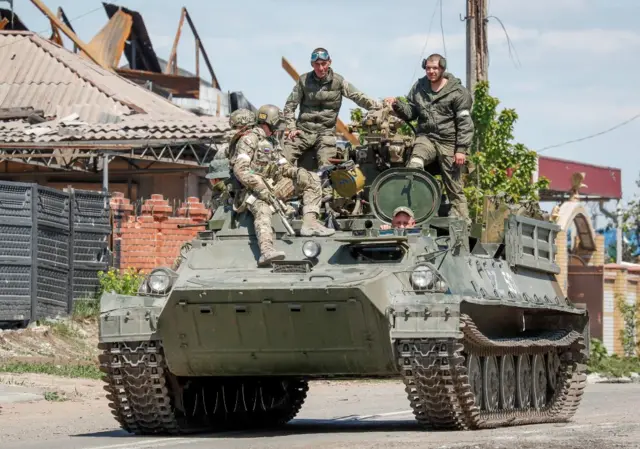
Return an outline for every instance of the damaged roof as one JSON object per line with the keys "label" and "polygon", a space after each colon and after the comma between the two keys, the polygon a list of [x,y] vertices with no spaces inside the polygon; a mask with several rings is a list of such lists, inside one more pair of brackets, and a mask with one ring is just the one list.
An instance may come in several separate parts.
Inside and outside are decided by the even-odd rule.
{"label": "damaged roof", "polygon": [[19,107],[30,107],[43,110],[47,118],[57,117],[57,109],[74,105],[83,106],[93,106],[79,117],[84,121],[94,122],[97,117],[90,115],[104,109],[114,114],[125,115],[136,113],[145,113],[154,117],[180,116],[187,117],[191,114],[163,98],[110,71],[102,68],[88,59],[59,46],[31,32],[22,32],[8,31],[0,34],[0,108]]}
{"label": "damaged roof", "polygon": [[[26,122],[0,122],[0,139],[6,142],[51,142],[67,140],[102,140],[138,138],[132,136],[143,135],[146,139],[179,138],[197,138],[200,132],[204,138],[222,134],[229,129],[228,117],[200,117],[174,104],[170,101],[122,77],[116,73],[102,68],[87,58],[63,48],[32,32],[14,31],[1,31],[0,39],[0,109],[13,108],[32,108],[41,112],[47,122],[31,125]],[[39,128],[38,132],[28,132]],[[49,126],[47,133],[43,128]]]}
{"label": "damaged roof", "polygon": [[214,117],[198,117],[179,120],[173,119],[169,120],[163,119],[149,120],[136,116],[132,116],[119,123],[98,123],[90,124],[80,121],[77,114],[72,114],[66,117],[47,122],[32,124],[22,121],[12,121],[0,123],[0,147],[10,143],[43,143],[91,141],[177,139],[202,140],[207,139],[220,140],[230,128],[227,121]]}

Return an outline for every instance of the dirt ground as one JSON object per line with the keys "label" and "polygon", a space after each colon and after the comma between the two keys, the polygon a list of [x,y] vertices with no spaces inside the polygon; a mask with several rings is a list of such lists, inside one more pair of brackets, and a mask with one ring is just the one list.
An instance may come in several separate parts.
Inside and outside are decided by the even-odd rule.
{"label": "dirt ground", "polygon": [[97,363],[98,347],[98,326],[96,320],[87,320],[79,321],[67,319],[65,320],[47,322],[40,325],[24,329],[10,330],[0,330],[0,365],[11,362],[21,362],[42,363],[49,362],[58,363],[81,364]]}
{"label": "dirt ground", "polygon": [[[400,447],[463,449],[524,448],[544,447],[550,449],[589,447],[593,449],[632,448],[640,441],[640,420],[631,412],[640,400],[640,384],[593,384],[588,386],[583,402],[575,418],[569,423],[496,429],[473,432],[425,432],[418,427],[411,413],[401,381],[312,382],[309,396],[299,415],[285,431],[262,434],[228,433],[190,438],[171,439],[133,436],[121,430],[110,412],[102,380],[73,377],[78,372],[69,371],[66,376],[26,372],[41,363],[62,367],[85,365],[97,366],[97,324],[93,321],[63,321],[37,326],[29,329],[0,332],[0,445],[4,449],[34,449],[47,446],[53,449],[128,449],[157,448],[174,449],[188,444],[195,449],[204,449],[214,445],[223,449],[258,447],[269,449],[281,447],[354,449],[371,448],[390,449]],[[5,398],[22,393],[31,395],[30,399],[12,402]]]}

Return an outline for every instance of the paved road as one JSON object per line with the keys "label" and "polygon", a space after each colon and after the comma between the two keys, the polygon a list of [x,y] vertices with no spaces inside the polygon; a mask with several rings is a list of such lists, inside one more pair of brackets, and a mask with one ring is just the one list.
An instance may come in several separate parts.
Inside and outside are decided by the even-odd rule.
{"label": "paved road", "polygon": [[580,410],[571,423],[559,425],[540,425],[467,432],[426,432],[419,429],[409,412],[402,385],[398,382],[346,383],[333,382],[311,385],[308,400],[299,415],[284,431],[248,434],[239,432],[181,438],[133,437],[117,428],[103,397],[87,395],[83,400],[56,403],[46,401],[18,404],[3,404],[4,410],[0,417],[0,448],[5,449],[143,449],[149,448],[188,449],[303,448],[363,448],[386,449],[396,448],[501,449],[527,449],[532,448],[559,449],[586,448],[593,449],[638,448],[640,443],[640,384],[589,384]]}

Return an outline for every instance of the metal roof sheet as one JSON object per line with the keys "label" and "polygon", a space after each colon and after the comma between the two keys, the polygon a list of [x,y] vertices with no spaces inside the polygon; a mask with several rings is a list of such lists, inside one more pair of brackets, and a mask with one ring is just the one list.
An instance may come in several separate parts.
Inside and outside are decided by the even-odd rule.
{"label": "metal roof sheet", "polygon": [[[31,125],[26,122],[0,122],[0,141],[7,143],[148,139],[203,139],[211,137],[221,137],[230,129],[228,117],[201,117],[183,109],[164,98],[108,70],[104,69],[91,61],[30,32],[0,32],[0,92],[0,108],[29,107],[43,111],[48,122]],[[63,120],[73,114],[76,119],[72,122]]]}
{"label": "metal roof sheet", "polygon": [[94,105],[94,108],[86,109],[80,119],[89,122],[98,122],[100,109],[118,112],[123,115],[142,113],[148,118],[191,117],[196,116],[169,101],[111,71],[102,68],[86,58],[57,45],[34,33],[26,32],[5,31],[0,34],[0,108],[29,106],[44,110],[48,118],[56,117],[56,108],[74,105]]}
{"label": "metal roof sheet", "polygon": [[79,124],[75,121],[68,125],[64,120],[58,120],[30,125],[25,122],[12,121],[2,123],[0,127],[0,142],[6,143],[27,143],[36,142],[47,143],[81,141],[103,141],[144,139],[201,139],[214,138],[218,140],[223,139],[226,132],[230,130],[228,119],[213,117],[197,117],[189,119],[175,120],[144,120],[136,116],[129,116],[117,123],[91,124]]}

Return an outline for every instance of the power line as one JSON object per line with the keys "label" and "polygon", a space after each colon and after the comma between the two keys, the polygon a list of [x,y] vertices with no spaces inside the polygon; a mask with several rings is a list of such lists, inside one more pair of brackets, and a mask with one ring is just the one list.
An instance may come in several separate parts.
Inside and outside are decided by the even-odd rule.
{"label": "power line", "polygon": [[[509,56],[512,61],[516,67],[521,66],[517,52],[504,25],[500,19],[496,16],[491,15],[486,17],[488,18],[486,19],[493,18],[498,21],[504,32],[506,37],[508,50],[509,52]],[[516,59],[512,56],[514,52]],[[513,48],[513,53],[511,52]]]}
{"label": "power line", "polygon": [[447,58],[447,55],[445,38],[443,26],[443,10],[442,12],[443,6],[443,1],[441,0],[439,1],[440,17],[440,24],[442,36],[443,45],[443,49],[445,54],[445,58]]}
{"label": "power line", "polygon": [[[435,5],[433,13],[431,18],[427,35],[421,54],[420,60],[424,59],[424,54],[426,50],[428,43],[431,31],[432,31],[432,27],[435,16],[438,9],[438,2],[436,2]],[[416,67],[412,76],[410,84],[412,85],[415,79],[415,78],[417,71],[417,67]]]}
{"label": "power line", "polygon": [[[69,19],[69,23],[70,23],[88,15],[99,10],[104,8],[101,6],[94,9],[84,13],[71,19]],[[0,45],[0,48],[2,48],[10,46],[15,44],[20,41],[16,40],[15,40],[14,41],[7,43],[3,45]],[[32,32],[35,34],[40,35],[43,33],[50,31],[50,27],[38,32]],[[43,37],[44,39],[44,36],[40,36]]]}
{"label": "power line", "polygon": [[603,135],[621,127],[627,124],[640,117],[640,112],[634,116],[606,130],[584,137],[545,147],[544,147],[536,152],[540,153],[549,149],[555,148],[569,144],[578,142],[586,140]]}

